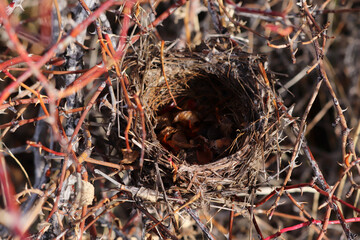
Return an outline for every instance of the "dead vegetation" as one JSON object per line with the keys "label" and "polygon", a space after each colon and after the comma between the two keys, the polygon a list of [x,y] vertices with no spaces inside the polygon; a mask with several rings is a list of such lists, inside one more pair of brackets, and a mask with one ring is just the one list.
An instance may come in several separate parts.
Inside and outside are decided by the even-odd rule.
{"label": "dead vegetation", "polygon": [[359,231],[359,147],[358,138],[360,131],[358,104],[360,89],[358,64],[359,4],[354,1],[246,1],[235,3],[231,0],[123,1],[57,1],[29,1],[13,0],[10,4],[0,3],[1,42],[0,69],[1,152],[0,179],[1,192],[0,237],[6,239],[175,239],[273,239],[279,237],[287,239],[354,239]]}

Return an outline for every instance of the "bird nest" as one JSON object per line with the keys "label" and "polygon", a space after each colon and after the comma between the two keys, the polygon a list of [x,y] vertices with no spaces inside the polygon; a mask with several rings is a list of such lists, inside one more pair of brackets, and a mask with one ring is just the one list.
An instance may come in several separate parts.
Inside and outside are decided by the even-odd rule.
{"label": "bird nest", "polygon": [[[263,58],[232,49],[205,46],[192,52],[186,51],[167,51],[161,59],[161,50],[155,47],[146,59],[150,59],[146,65],[138,64],[131,70],[139,77],[133,76],[142,86],[140,98],[146,121],[145,164],[142,170],[141,180],[144,185],[153,186],[159,183],[159,176],[167,192],[175,189],[183,194],[197,194],[201,192],[203,197],[221,194],[222,197],[247,194],[250,188],[255,185],[259,171],[263,170],[265,160],[275,148],[277,140],[277,121],[272,103],[273,94],[268,82],[265,71],[261,71],[264,62]],[[141,130],[136,136],[141,142]],[[137,129],[141,129],[141,124],[139,120]]]}

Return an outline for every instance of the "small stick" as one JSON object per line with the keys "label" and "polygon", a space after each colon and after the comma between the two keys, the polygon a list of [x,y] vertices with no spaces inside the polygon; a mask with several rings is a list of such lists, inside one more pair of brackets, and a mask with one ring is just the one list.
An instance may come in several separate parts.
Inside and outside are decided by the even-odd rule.
{"label": "small stick", "polygon": [[133,117],[133,113],[134,109],[129,109],[128,114],[129,112],[128,121],[124,134],[125,136],[125,140],[128,153],[129,152],[131,152],[131,148],[129,144],[129,133],[131,126]]}
{"label": "small stick", "polygon": [[170,95],[176,107],[177,107],[177,104],[175,99],[171,91],[166,75],[165,71],[164,58],[164,44],[165,44],[163,40],[161,42],[161,53],[160,55],[162,68],[163,76],[167,87]]}
{"label": "small stick", "polygon": [[233,239],[232,233],[233,229],[234,217],[234,209],[232,204],[229,218],[229,232],[228,239],[231,240]]}
{"label": "small stick", "polygon": [[140,101],[139,97],[135,94],[134,95],[135,103],[136,103],[138,111],[139,111],[141,120],[142,130],[142,141],[141,145],[142,145],[140,161],[139,167],[140,165],[140,171],[141,171],[143,164],[144,160],[145,148],[146,132],[145,119],[144,111],[140,102]]}

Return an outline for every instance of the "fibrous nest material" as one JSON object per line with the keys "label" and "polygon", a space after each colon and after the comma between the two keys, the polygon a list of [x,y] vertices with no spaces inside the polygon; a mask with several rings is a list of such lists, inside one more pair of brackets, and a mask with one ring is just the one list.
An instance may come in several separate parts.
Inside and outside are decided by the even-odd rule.
{"label": "fibrous nest material", "polygon": [[[144,185],[153,186],[161,179],[166,190],[179,190],[183,194],[201,194],[205,200],[209,197],[220,194],[224,197],[247,193],[251,187],[255,186],[259,173],[264,167],[264,162],[270,153],[274,152],[279,130],[275,109],[273,105],[273,94],[264,69],[265,59],[259,56],[252,55],[233,49],[224,43],[216,45],[208,43],[201,46],[192,51],[180,51],[164,50],[163,54],[158,46],[154,46],[147,57],[147,64],[138,64],[132,67],[133,79],[138,79],[134,86],[142,86],[140,98],[144,111],[146,122],[147,141],[145,145],[146,153],[145,164],[142,170],[142,180]],[[141,131],[138,131],[137,137],[141,142]],[[136,128],[141,129],[140,120]],[[154,165],[158,166],[159,172],[154,169]]]}

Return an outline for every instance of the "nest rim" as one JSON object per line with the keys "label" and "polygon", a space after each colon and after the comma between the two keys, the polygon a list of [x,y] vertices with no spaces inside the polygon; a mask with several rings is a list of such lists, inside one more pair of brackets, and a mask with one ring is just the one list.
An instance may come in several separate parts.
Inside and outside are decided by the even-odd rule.
{"label": "nest rim", "polygon": [[[148,139],[146,145],[147,162],[156,162],[160,168],[163,179],[172,179],[165,184],[167,189],[181,189],[185,192],[195,193],[200,190],[210,194],[215,193],[220,189],[235,188],[241,193],[247,192],[249,188],[255,184],[258,173],[261,169],[267,156],[274,151],[273,139],[269,139],[268,126],[275,122],[274,112],[270,105],[263,102],[264,96],[271,96],[271,90],[266,85],[258,68],[258,62],[264,62],[263,58],[245,53],[233,53],[226,51],[218,51],[214,54],[207,51],[196,52],[180,51],[166,54],[165,69],[166,76],[169,80],[172,93],[176,98],[186,90],[188,82],[194,78],[188,76],[215,76],[220,83],[228,82],[225,87],[232,90],[234,95],[242,91],[249,99],[248,106],[252,106],[251,112],[252,116],[245,130],[248,134],[242,145],[230,154],[215,161],[201,165],[191,164],[185,160],[179,158],[163,147],[159,141],[152,136],[152,140]],[[152,131],[157,126],[154,120],[160,107],[170,104],[172,100],[164,80],[161,65],[161,60],[155,50],[150,57],[153,59],[147,68],[143,68],[141,80],[144,84],[141,100],[147,116],[146,130]],[[157,105],[152,101],[151,94],[158,98],[165,97],[167,101]],[[150,176],[142,181],[154,185]],[[178,79],[174,83],[173,79]],[[153,114],[149,114],[152,110]]]}

